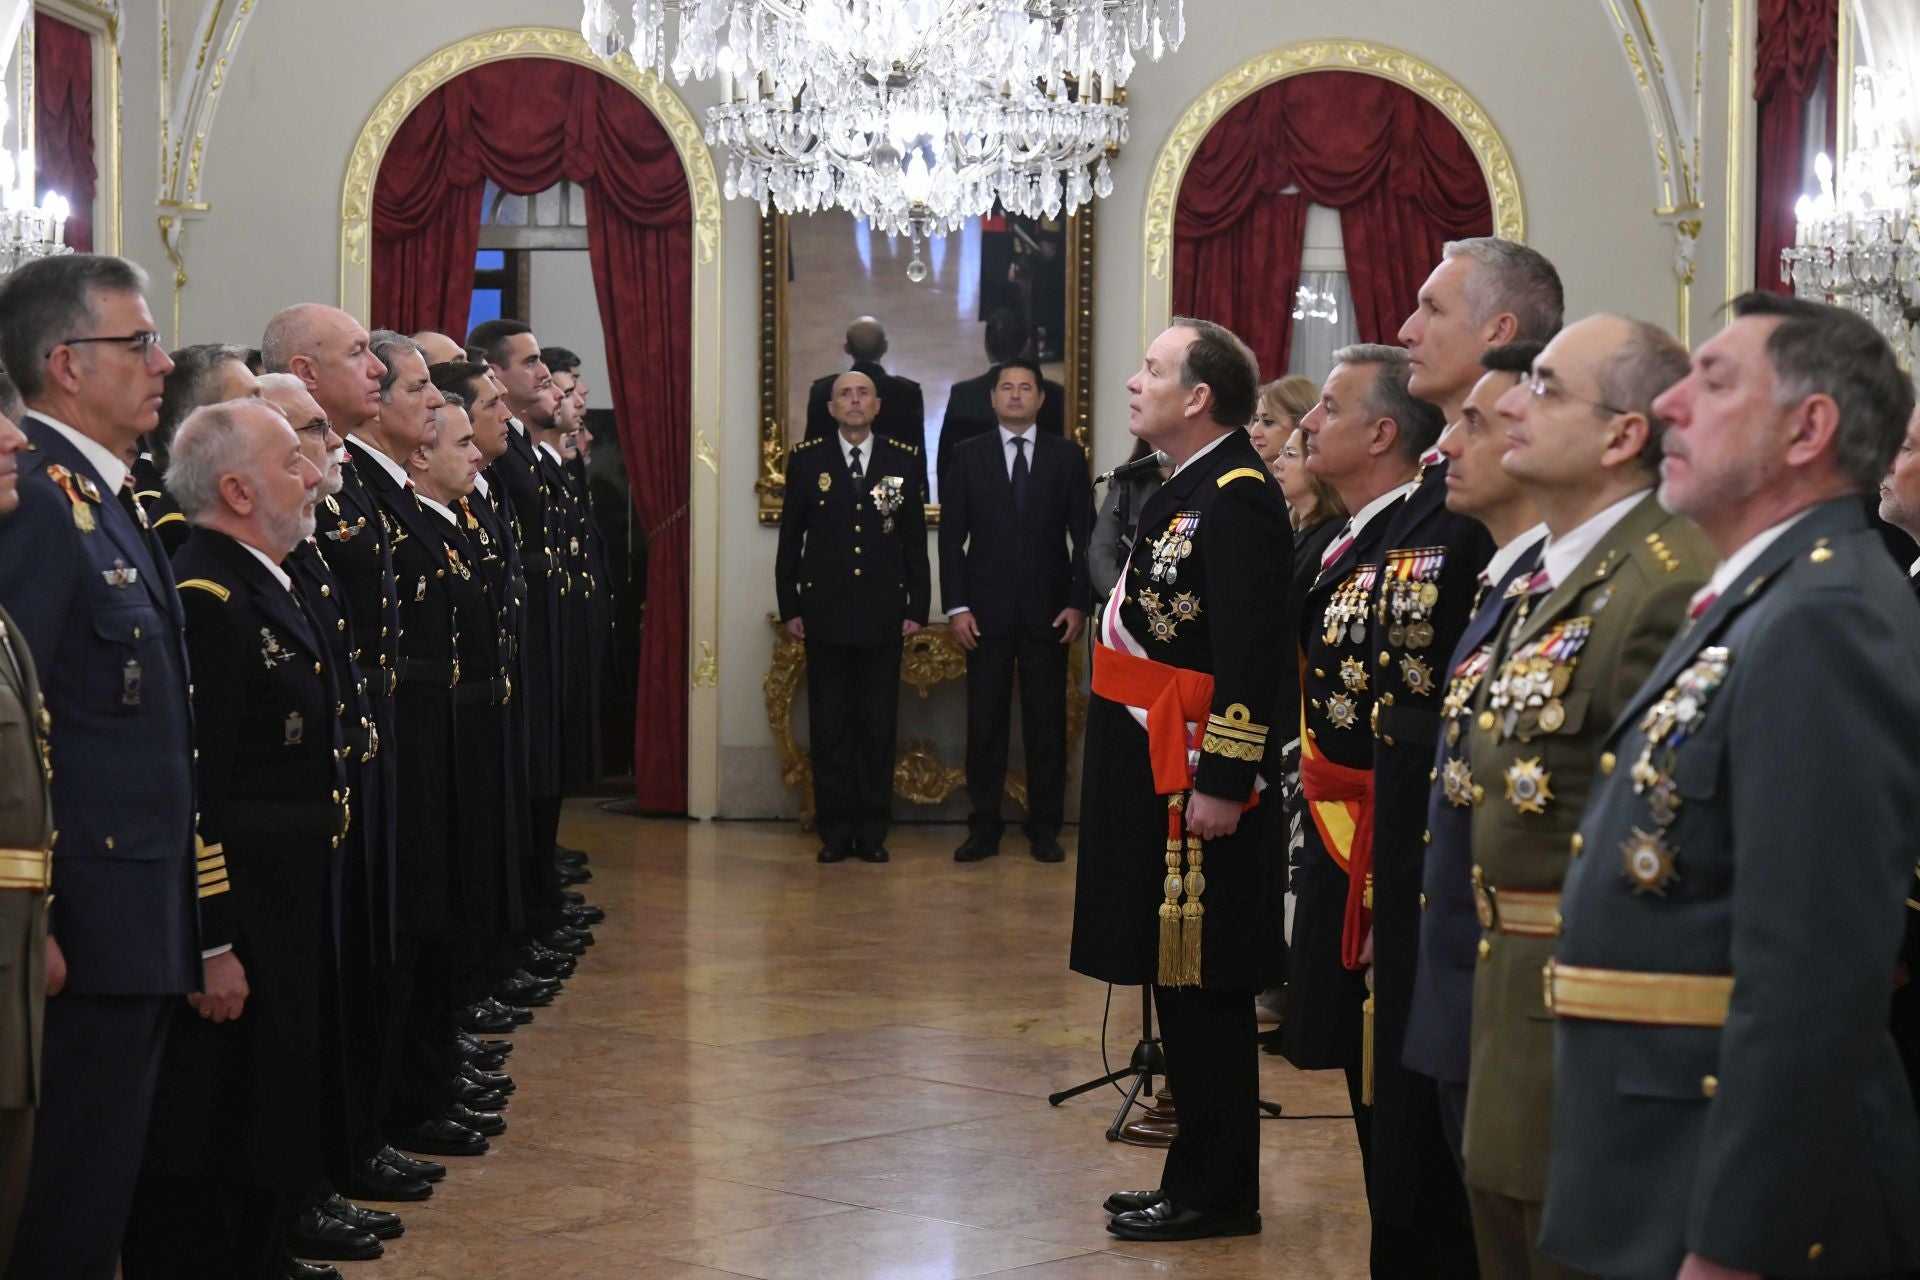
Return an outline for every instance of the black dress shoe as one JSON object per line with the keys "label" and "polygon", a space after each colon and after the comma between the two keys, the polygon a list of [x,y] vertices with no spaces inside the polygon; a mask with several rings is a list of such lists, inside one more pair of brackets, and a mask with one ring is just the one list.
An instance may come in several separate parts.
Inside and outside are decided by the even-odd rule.
{"label": "black dress shoe", "polygon": [[605,918],[605,911],[600,907],[582,904],[564,906],[561,913],[569,922],[582,925],[590,925],[602,923]]}
{"label": "black dress shoe", "polygon": [[569,848],[562,846],[556,846],[555,856],[556,860],[571,865],[585,865],[589,860],[587,853],[581,850]]}
{"label": "black dress shoe", "polygon": [[873,845],[871,846],[862,846],[858,855],[862,861],[870,863],[887,863],[890,859],[890,855],[884,845]]}
{"label": "black dress shoe", "polygon": [[490,1072],[498,1072],[503,1069],[507,1060],[504,1056],[481,1052],[464,1054],[462,1059],[463,1065],[470,1065],[481,1071]]}
{"label": "black dress shoe", "polygon": [[1066,855],[1057,840],[1048,839],[1044,841],[1034,842],[1030,848],[1031,856],[1037,861],[1043,863],[1063,863]]}
{"label": "black dress shoe", "polygon": [[577,966],[574,958],[552,950],[537,943],[529,943],[522,953],[521,961],[527,971],[537,977],[552,979],[564,979],[573,975]]}
{"label": "black dress shoe", "polygon": [[464,1030],[457,1033],[456,1038],[462,1051],[470,1052],[483,1052],[490,1055],[509,1056],[515,1047],[514,1041],[497,1039],[481,1040]]}
{"label": "black dress shoe", "polygon": [[310,1263],[288,1256],[279,1263],[279,1276],[286,1280],[342,1280],[340,1271],[330,1265],[322,1263]]}
{"label": "black dress shoe", "polygon": [[574,889],[562,888],[559,895],[563,903],[577,906],[585,903],[585,897]]}
{"label": "black dress shoe", "polygon": [[1148,1191],[1121,1191],[1111,1194],[1103,1204],[1104,1211],[1110,1214],[1115,1214],[1146,1209],[1166,1198],[1163,1191],[1156,1189]]}
{"label": "black dress shoe", "polygon": [[955,861],[964,863],[980,861],[1000,854],[998,838],[982,837],[977,836],[968,838],[955,852],[953,856]]}
{"label": "black dress shoe", "polygon": [[365,1261],[380,1257],[385,1250],[375,1236],[332,1215],[322,1205],[315,1203],[298,1212],[287,1226],[286,1235],[289,1252],[298,1257],[332,1261]]}
{"label": "black dress shoe", "polygon": [[508,1103],[505,1095],[471,1081],[462,1076],[457,1076],[449,1083],[449,1091],[457,1103],[479,1113],[491,1112],[503,1109]]}
{"label": "black dress shoe", "polygon": [[1108,1223],[1108,1233],[1124,1239],[1143,1241],[1176,1241],[1215,1237],[1258,1234],[1262,1229],[1259,1212],[1231,1214],[1210,1214],[1181,1207],[1170,1200],[1164,1199],[1150,1207],[1116,1214]]}
{"label": "black dress shoe", "polygon": [[844,861],[849,857],[848,849],[823,846],[816,855],[816,862],[824,864],[838,863]]}
{"label": "black dress shoe", "polygon": [[470,1063],[464,1063],[459,1071],[462,1077],[474,1083],[503,1094],[511,1094],[517,1091],[517,1085],[507,1073],[480,1069]]}
{"label": "black dress shoe", "polygon": [[371,1200],[393,1202],[426,1200],[434,1193],[429,1183],[385,1162],[376,1156],[360,1162],[353,1168],[347,1188],[354,1195]]}
{"label": "black dress shoe", "polygon": [[477,1156],[485,1153],[490,1147],[483,1135],[450,1118],[435,1116],[394,1137],[394,1144],[405,1151],[442,1156]]}
{"label": "black dress shoe", "polygon": [[472,1109],[459,1102],[453,1102],[443,1114],[446,1119],[483,1137],[498,1136],[506,1132],[507,1122],[497,1113]]}
{"label": "black dress shoe", "polygon": [[392,1212],[355,1205],[336,1192],[330,1195],[322,1204],[323,1209],[334,1218],[384,1241],[400,1237],[406,1232],[402,1218]]}
{"label": "black dress shoe", "polygon": [[523,1025],[534,1020],[534,1016],[530,1010],[505,1004],[492,997],[486,997],[480,1003],[481,1007],[496,1015],[505,1015],[511,1026]]}
{"label": "black dress shoe", "polygon": [[546,1007],[553,1002],[554,994],[543,986],[522,982],[509,978],[496,983],[492,993],[501,1003],[511,1007],[528,1008]]}
{"label": "black dress shoe", "polygon": [[374,1159],[405,1175],[429,1183],[435,1183],[444,1179],[447,1171],[445,1166],[436,1162],[409,1157],[390,1146],[386,1146],[376,1153]]}
{"label": "black dress shoe", "polygon": [[538,945],[572,958],[577,959],[583,955],[586,948],[585,943],[567,932],[557,929],[537,939]]}
{"label": "black dress shoe", "polygon": [[499,1034],[509,1032],[513,1029],[514,1023],[510,1015],[491,1009],[479,1003],[461,1010],[457,1017],[457,1024],[461,1030],[471,1033]]}
{"label": "black dress shoe", "polygon": [[556,928],[555,932],[561,936],[569,938],[584,947],[589,948],[595,946],[596,940],[590,929],[571,923],[564,923]]}
{"label": "black dress shoe", "polygon": [[544,990],[547,994],[556,996],[564,990],[564,983],[559,979],[542,978],[529,972],[523,968],[518,968],[508,977],[512,980],[529,984]]}
{"label": "black dress shoe", "polygon": [[593,873],[584,866],[570,867],[563,863],[555,862],[555,868],[556,874],[561,884],[568,886],[590,882],[593,878]]}

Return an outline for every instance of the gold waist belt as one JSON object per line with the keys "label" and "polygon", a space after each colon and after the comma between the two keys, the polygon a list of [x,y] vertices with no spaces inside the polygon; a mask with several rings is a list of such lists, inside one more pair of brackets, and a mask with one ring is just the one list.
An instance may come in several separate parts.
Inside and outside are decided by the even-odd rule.
{"label": "gold waist belt", "polygon": [[1480,885],[1476,889],[1480,921],[1484,929],[1514,936],[1533,937],[1557,937],[1563,931],[1559,912],[1560,894],[1556,891],[1534,891],[1503,889]]}
{"label": "gold waist belt", "polygon": [[0,890],[28,890],[45,892],[50,886],[51,876],[51,859],[47,850],[0,848]]}
{"label": "gold waist belt", "polygon": [[1633,972],[1563,965],[1550,961],[1543,968],[1545,1004],[1558,1017],[1673,1026],[1720,1027],[1727,1021],[1734,980],[1732,976]]}

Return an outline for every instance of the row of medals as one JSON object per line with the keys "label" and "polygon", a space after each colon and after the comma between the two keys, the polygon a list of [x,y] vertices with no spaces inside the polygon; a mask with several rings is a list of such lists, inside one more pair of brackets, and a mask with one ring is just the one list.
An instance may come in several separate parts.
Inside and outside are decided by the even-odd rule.
{"label": "row of medals", "polygon": [[[1388,567],[1388,575],[1374,615],[1387,626],[1387,643],[1398,648],[1425,649],[1435,641],[1431,616],[1440,596],[1436,582],[1418,580],[1427,573],[1437,573],[1440,561],[1437,552],[1430,565],[1424,562],[1425,552],[1399,553]],[[1380,577],[1380,565],[1360,565],[1336,590],[1325,609],[1323,641],[1329,646],[1366,643],[1368,613],[1374,586]],[[1352,728],[1359,720],[1357,695],[1366,689],[1365,665],[1351,658],[1342,662],[1340,675],[1345,688],[1330,693],[1324,707],[1333,728]],[[1408,687],[1414,693],[1430,692],[1430,673],[1426,665],[1409,656],[1405,662]],[[1416,576],[1399,577],[1403,567]]]}
{"label": "row of medals", "polygon": [[1653,831],[1636,828],[1622,846],[1623,874],[1636,893],[1661,895],[1678,876],[1674,866],[1676,852],[1664,836],[1677,819],[1680,802],[1673,773],[1678,750],[1702,720],[1712,694],[1724,683],[1730,663],[1730,650],[1720,646],[1706,647],[1645,714],[1639,726],[1645,742],[1630,772],[1636,794],[1647,796]]}

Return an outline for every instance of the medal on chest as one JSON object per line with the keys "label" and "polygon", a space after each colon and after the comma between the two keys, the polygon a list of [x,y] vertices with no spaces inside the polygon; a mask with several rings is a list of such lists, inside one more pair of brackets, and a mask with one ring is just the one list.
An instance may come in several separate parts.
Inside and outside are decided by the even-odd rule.
{"label": "medal on chest", "polygon": [[1200,512],[1177,512],[1168,525],[1150,544],[1151,561],[1149,575],[1153,581],[1171,585],[1176,582],[1179,564],[1192,553],[1193,541],[1200,518]]}
{"label": "medal on chest", "polygon": [[1565,724],[1566,712],[1561,699],[1569,686],[1580,652],[1592,632],[1592,618],[1586,616],[1563,620],[1518,648],[1502,663],[1489,688],[1488,706],[1494,717],[1495,742],[1516,736],[1526,740],[1536,732],[1555,733]]}
{"label": "medal on chest", "polygon": [[1424,649],[1433,643],[1435,636],[1432,617],[1440,598],[1438,581],[1445,563],[1446,547],[1396,549],[1389,552],[1382,579],[1382,589],[1377,605],[1377,619],[1388,627],[1388,641],[1391,646]]}
{"label": "medal on chest", "polygon": [[1457,746],[1462,733],[1462,723],[1466,717],[1472,697],[1492,665],[1493,645],[1491,641],[1472,652],[1451,672],[1442,706],[1442,717],[1447,723],[1447,742],[1450,747]]}
{"label": "medal on chest", "polygon": [[1636,893],[1663,895],[1668,885],[1679,876],[1674,866],[1678,853],[1666,840],[1665,833],[1677,819],[1680,801],[1673,773],[1679,748],[1692,736],[1706,717],[1712,698],[1723,685],[1730,668],[1731,654],[1724,646],[1705,647],[1643,716],[1639,728],[1645,739],[1641,752],[1630,771],[1635,793],[1647,797],[1652,831],[1636,829],[1622,845],[1623,874]]}
{"label": "medal on chest", "polygon": [[1137,593],[1135,600],[1146,616],[1146,628],[1149,638],[1162,643],[1169,643],[1174,639],[1181,624],[1197,618],[1203,611],[1199,600],[1192,592],[1180,592],[1173,596],[1170,602],[1163,603],[1159,593],[1149,589]]}
{"label": "medal on chest", "polygon": [[1358,566],[1334,591],[1323,614],[1324,642],[1331,646],[1347,642],[1360,645],[1365,642],[1368,605],[1380,571],[1380,565],[1368,564]]}

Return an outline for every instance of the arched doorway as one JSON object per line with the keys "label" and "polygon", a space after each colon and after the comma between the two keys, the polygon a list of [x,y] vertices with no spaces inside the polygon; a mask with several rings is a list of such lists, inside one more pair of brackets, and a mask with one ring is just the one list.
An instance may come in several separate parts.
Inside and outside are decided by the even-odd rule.
{"label": "arched doorway", "polygon": [[[719,354],[719,193],[709,153],[684,102],[628,61],[602,63],[571,31],[528,28],[490,32],[442,49],[402,77],[371,113],[350,160],[342,200],[341,305],[374,323],[404,329],[464,329],[484,182],[532,195],[565,177],[586,188],[596,296],[607,343],[610,388],[637,516],[648,536],[648,621],[639,661],[634,790],[643,809],[711,814],[717,788],[717,689],[710,662],[718,613],[717,492],[720,380],[711,365]],[[389,156],[405,163],[382,170]]]}

